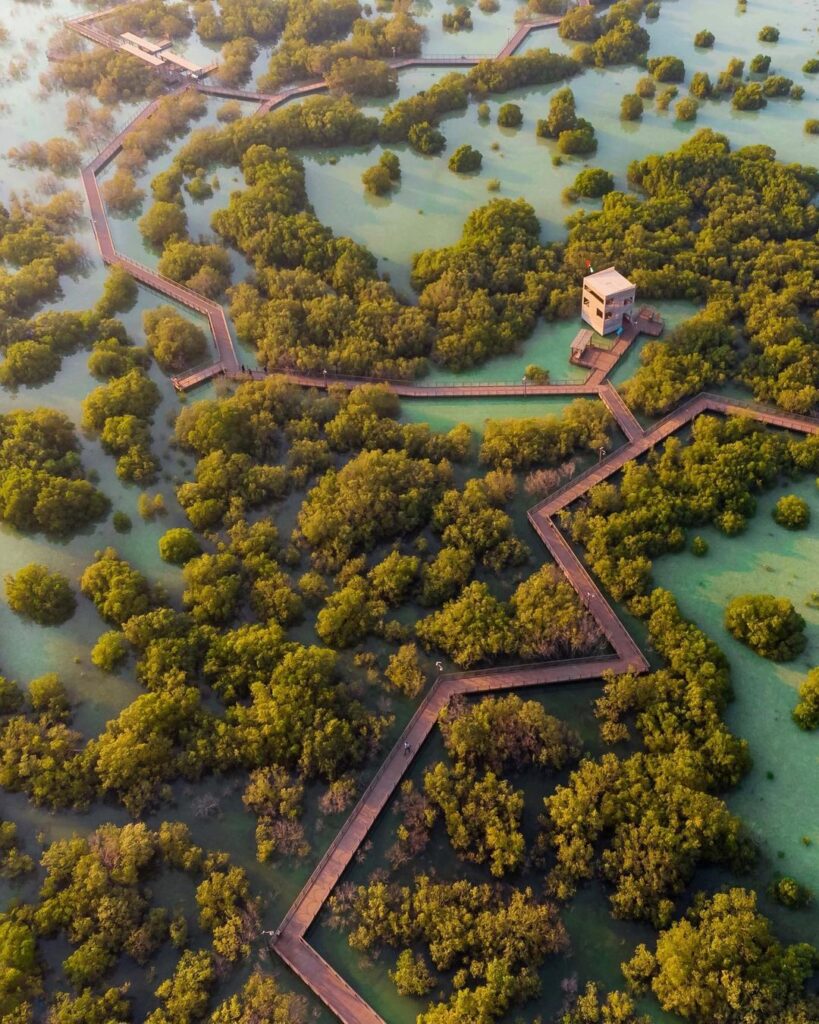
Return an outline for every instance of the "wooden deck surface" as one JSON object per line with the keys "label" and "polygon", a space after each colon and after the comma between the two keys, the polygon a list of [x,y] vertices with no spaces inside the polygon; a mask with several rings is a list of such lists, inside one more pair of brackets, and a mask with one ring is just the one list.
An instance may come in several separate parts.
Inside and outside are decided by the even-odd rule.
{"label": "wooden deck surface", "polygon": [[599,387],[598,394],[613,416],[629,441],[637,440],[643,433],[643,428],[612,383],[605,383]]}

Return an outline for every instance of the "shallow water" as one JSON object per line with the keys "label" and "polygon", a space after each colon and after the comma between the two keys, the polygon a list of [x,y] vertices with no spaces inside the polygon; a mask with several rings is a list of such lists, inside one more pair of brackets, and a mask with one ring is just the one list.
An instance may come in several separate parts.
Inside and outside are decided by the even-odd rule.
{"label": "shallow water", "polygon": [[[110,517],[64,542],[50,541],[41,534],[21,535],[6,525],[0,525],[0,574],[15,571],[33,560],[64,572],[75,583],[96,552],[110,545],[178,602],[182,592],[181,570],[160,560],[157,541],[168,527],[186,525],[186,518],[175,500],[173,478],[189,477],[193,463],[189,457],[168,447],[170,436],[168,420],[178,407],[178,401],[162,372],[153,364],[149,374],[160,387],[162,401],[154,417],[153,448],[162,460],[163,475],[146,491],[164,496],[167,512],[147,523],[140,518],[136,505],[143,488],[121,482],[115,474],[115,459],[103,452],[98,442],[79,432],[84,465],[99,475],[98,487],[111,499],[112,511],[124,511],[130,518],[134,528],[122,535],[114,529]],[[88,652],[98,636],[108,628],[85,598],[80,597],[77,614],[63,626],[44,628],[25,622],[12,614],[5,601],[0,602],[0,625],[5,639],[0,656],[4,673],[23,681],[48,671],[58,671],[72,697],[80,701],[76,722],[81,730],[92,736],[111,717],[141,692],[131,676],[105,674],[91,665]],[[44,406],[59,409],[79,425],[82,398],[100,383],[87,370],[88,351],[80,351],[64,359],[62,368],[53,381],[36,388],[3,393],[3,411]],[[142,289],[136,307],[121,318],[134,337],[140,335],[142,311],[156,304],[153,294]]]}
{"label": "shallow water", "polygon": [[426,29],[427,33],[422,52],[427,56],[451,55],[494,56],[514,32],[516,15],[523,13],[527,8],[517,0],[499,0],[499,8],[497,12],[483,13],[473,0],[466,3],[470,10],[474,29],[469,31],[449,32],[443,28],[441,18],[443,13],[453,11],[456,4],[447,0],[415,0],[411,9],[413,14]]}
{"label": "shallow water", "polygon": [[[642,121],[623,123],[619,115],[621,97],[631,91],[644,72],[635,66],[588,70],[570,82],[580,115],[593,122],[598,138],[598,152],[588,159],[566,158],[555,167],[556,142],[535,137],[535,122],[547,113],[551,96],[567,83],[522,90],[489,99],[490,121],[480,122],[476,104],[443,119],[441,127],[448,140],[447,150],[439,157],[423,157],[403,145],[390,147],[401,156],[402,182],[389,198],[365,195],[360,179],[362,171],[377,161],[383,147],[337,153],[338,163],[329,163],[327,154],[306,155],[309,195],[321,220],[372,249],[398,289],[409,291],[408,267],[415,251],[456,243],[469,210],[496,196],[527,199],[537,212],[546,241],[563,237],[565,217],[578,207],[560,197],[584,166],[602,166],[614,174],[617,188],[627,189],[626,173],[630,161],[675,148],[703,126],[725,133],[735,147],[762,142],[773,147],[784,161],[819,161],[819,142],[803,132],[803,122],[816,111],[817,77],[802,73],[801,66],[814,52],[819,12],[811,0],[790,4],[786,14],[771,0],[750,6],[748,15],[727,4],[717,6],[700,1],[665,0],[659,19],[645,23],[652,38],[651,55],[677,54],[686,61],[686,82],[698,70],[708,71],[713,79],[733,55],[749,61],[758,51],[770,52],[773,72],[786,74],[807,89],[804,100],[775,99],[761,112],[736,112],[726,100],[705,101],[694,123],[677,122],[672,111],[660,112],[648,100]],[[447,169],[448,154],[467,141],[484,154],[480,174],[458,176]],[[497,107],[511,99],[521,107],[525,119],[519,129],[501,129],[496,123]],[[555,28],[532,33],[520,52],[545,46],[562,52],[572,49],[560,40]],[[419,88],[449,72],[423,69],[401,74],[402,95],[405,81]],[[779,25],[783,32],[778,44],[760,44],[755,37],[763,24]],[[706,25],[714,32],[717,40],[712,51],[694,48],[694,33]],[[487,181],[498,178],[501,191],[488,193]],[[494,39],[498,50],[507,39],[501,31]]]}
{"label": "shallow water", "polygon": [[[754,763],[752,772],[728,798],[729,807],[745,821],[762,853],[756,879],[763,890],[776,872],[792,875],[819,893],[819,789],[816,784],[819,761],[819,733],[805,733],[794,724],[790,714],[797,701],[797,690],[808,669],[819,663],[819,609],[809,606],[808,599],[817,588],[816,567],[819,563],[819,496],[812,476],[760,496],[757,513],[743,534],[728,539],[714,529],[697,530],[709,543],[711,551],[702,559],[687,552],[663,557],[655,561],[654,582],[674,592],[683,613],[707,632],[727,655],[731,665],[735,698],[725,716],[731,730],[748,740]],[[762,592],[789,598],[806,621],[807,648],[793,662],[777,664],[760,657],[732,638],[722,625],[726,603],[738,594]],[[784,493],[796,493],[810,503],[813,519],[807,530],[790,532],[778,526],[770,516],[774,503]],[[816,905],[803,912],[786,911],[773,904],[765,907],[788,933],[815,940],[819,927],[819,909]]]}
{"label": "shallow water", "polygon": [[461,423],[469,425],[480,437],[483,433],[488,419],[515,419],[525,417],[560,416],[565,408],[575,400],[575,396],[557,396],[559,397],[533,398],[524,400],[512,398],[448,399],[407,399],[402,402],[402,419],[407,422],[426,422],[436,431],[446,431]]}

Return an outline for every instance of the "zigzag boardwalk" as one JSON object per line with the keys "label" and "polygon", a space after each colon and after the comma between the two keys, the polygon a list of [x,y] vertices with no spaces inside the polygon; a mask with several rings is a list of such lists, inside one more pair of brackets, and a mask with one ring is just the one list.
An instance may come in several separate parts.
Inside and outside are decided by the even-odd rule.
{"label": "zigzag boardwalk", "polygon": [[[119,253],[115,248],[98,182],[98,175],[121,151],[126,134],[153,114],[161,101],[157,99],[150,103],[118,134],[81,173],[90,209],[92,225],[104,262],[124,268],[140,283],[207,317],[219,359],[209,365],[173,378],[174,387],[183,392],[218,376],[244,378],[225,313],[220,305]],[[387,382],[394,392],[403,397],[523,397],[559,395],[601,396],[629,439],[635,436],[640,426],[612,387],[604,391],[601,386],[611,368],[636,334],[639,325],[635,324],[630,335],[616,344],[605,367],[593,369],[585,383],[455,385],[447,387],[427,387],[406,382]],[[323,79],[282,90],[273,95],[227,87],[198,84],[197,88],[205,94],[242,99],[258,103],[257,114],[264,114],[295,98],[324,91],[327,87]],[[396,68],[424,66],[473,66],[485,58],[477,56],[448,56],[397,58],[390,62]],[[558,24],[560,19],[551,17],[523,23],[499,52],[498,59],[512,54],[532,32]],[[372,378],[343,378],[339,376],[284,373],[292,382],[323,388],[335,383],[351,388]],[[105,15],[104,11],[68,24],[83,33],[93,29],[92,21]],[[267,375],[260,371],[254,371],[249,375],[256,379]],[[175,91],[190,87],[183,85]]]}
{"label": "zigzag boardwalk", "polygon": [[[102,256],[106,263],[122,266],[141,283],[208,317],[219,359],[210,366],[174,378],[174,386],[180,390],[187,389],[222,374],[233,375],[239,371],[239,362],[224,312],[219,305],[210,301],[118,253],[114,246],[96,176],[120,153],[125,134],[154,113],[161,100],[157,99],[145,107],[101,152],[81,174],[91,212],[91,220]],[[264,114],[291,100],[326,90],[326,81],[319,80],[284,89],[272,95],[216,85],[197,83],[196,88],[205,94],[245,100],[258,103],[257,114]],[[397,69],[428,66],[457,67],[470,67],[487,58],[474,55],[395,58],[389,63]],[[119,50],[119,42],[95,26],[94,22],[112,13],[117,7],[94,12],[66,22],[67,26],[104,46]],[[545,18],[523,23],[497,57],[508,56],[534,31],[557,24],[560,18]],[[183,84],[176,91],[191,87]],[[572,393],[562,391],[542,393]]]}
{"label": "zigzag boardwalk", "polygon": [[527,515],[535,527],[569,506],[596,484],[606,479],[618,471],[628,462],[638,457],[703,413],[709,412],[745,416],[773,426],[801,433],[819,434],[819,420],[809,417],[785,413],[756,404],[707,393],[703,393],[686,402],[648,430],[616,451],[606,459],[573,479],[531,509]]}
{"label": "zigzag boardwalk", "polygon": [[501,59],[513,55],[532,31],[537,29],[557,26],[562,18],[558,17],[547,17],[530,22],[526,22],[521,25],[509,39],[505,46],[498,52],[497,59]]}
{"label": "zigzag boardwalk", "polygon": [[[774,426],[803,433],[819,434],[819,421],[705,393],[681,406],[647,432],[642,431],[614,454],[556,492],[529,512],[530,522],[569,581],[595,617],[614,651],[614,656],[440,676],[421,705],[282,922],[272,947],[344,1024],[386,1024],[381,1017],[309,946],[305,935],[402,778],[415,753],[435,725],[439,712],[455,694],[472,694],[593,679],[607,672],[648,671],[645,657],[555,523],[553,516],[583,495],[594,484],[605,479],[704,412],[746,415]],[[410,744],[411,755],[407,757],[404,744]]]}
{"label": "zigzag boardwalk", "polygon": [[221,305],[184,286],[172,281],[117,251],[113,241],[97,176],[120,152],[125,134],[154,113],[160,101],[156,100],[142,111],[114,140],[106,146],[89,166],[84,169],[81,176],[89,205],[91,222],[102,258],[108,264],[122,267],[138,282],[167,297],[207,317],[219,358],[218,362],[198,372],[201,381],[224,370],[231,373],[238,370],[238,362],[226,315]]}
{"label": "zigzag boardwalk", "polygon": [[417,752],[436,724],[439,714],[454,695],[498,691],[597,678],[605,671],[639,670],[644,661],[638,651],[639,662],[633,663],[615,656],[469,673],[440,676],[400,737],[343,827],[316,868],[281,924],[273,944],[277,953],[322,1000],[344,1024],[384,1024],[382,1019],[323,959],[305,940],[306,933],[383,810]]}

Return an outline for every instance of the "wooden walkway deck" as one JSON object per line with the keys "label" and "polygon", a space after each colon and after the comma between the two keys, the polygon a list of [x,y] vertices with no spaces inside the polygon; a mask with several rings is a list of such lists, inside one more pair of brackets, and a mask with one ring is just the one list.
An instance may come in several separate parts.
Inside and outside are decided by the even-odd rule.
{"label": "wooden walkway deck", "polygon": [[496,59],[502,59],[513,55],[533,31],[558,26],[561,20],[560,16],[550,16],[523,22],[510,37],[505,46],[501,48]]}
{"label": "wooden walkway deck", "polygon": [[234,99],[261,104],[265,102],[270,98],[268,94],[224,85],[201,82],[196,84],[197,91],[203,94],[229,99]]}
{"label": "wooden walkway deck", "polygon": [[643,333],[655,338],[663,331],[663,322],[652,309],[645,314],[640,313],[636,318],[625,323],[620,334],[610,349],[601,348],[590,344],[578,358],[572,361],[589,369],[588,383],[600,384],[605,380],[636,338]]}
{"label": "wooden walkway deck", "polygon": [[[270,371],[246,368],[224,375],[239,382],[253,380],[260,381],[272,376],[281,377],[298,386],[325,389],[338,386],[351,390],[365,384],[383,384],[399,397],[423,399],[432,398],[492,397],[541,397],[554,395],[597,397],[600,393],[600,386],[583,382],[535,383],[509,382],[441,383],[425,384],[412,381],[369,376],[355,376],[330,373],[308,374],[285,369]],[[173,378],[175,385],[180,378]]]}
{"label": "wooden walkway deck", "polygon": [[620,394],[611,383],[605,383],[599,387],[598,394],[613,416],[629,441],[636,441],[643,433],[643,428],[629,408]]}

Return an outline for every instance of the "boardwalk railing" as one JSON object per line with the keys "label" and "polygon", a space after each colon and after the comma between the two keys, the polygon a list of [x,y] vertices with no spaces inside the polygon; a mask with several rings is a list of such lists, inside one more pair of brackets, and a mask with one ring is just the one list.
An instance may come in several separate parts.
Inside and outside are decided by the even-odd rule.
{"label": "boardwalk railing", "polygon": [[458,54],[452,53],[437,53],[433,54],[423,54],[399,56],[388,59],[388,63],[394,61],[416,61],[433,62],[437,60],[454,60],[475,61],[492,60],[497,55],[462,53]]}
{"label": "boardwalk railing", "polygon": [[431,391],[444,389],[492,388],[532,388],[550,385],[584,388],[585,381],[565,379],[549,379],[543,382],[515,380],[466,380],[460,379],[427,381],[423,378],[397,378],[375,375],[353,375],[331,372],[323,374],[284,367],[280,367],[266,371],[261,371],[256,367],[253,372],[264,372],[273,375],[278,374],[289,375],[321,381],[327,379],[341,383],[376,384],[385,384],[396,387],[405,386],[419,387]]}

